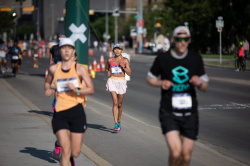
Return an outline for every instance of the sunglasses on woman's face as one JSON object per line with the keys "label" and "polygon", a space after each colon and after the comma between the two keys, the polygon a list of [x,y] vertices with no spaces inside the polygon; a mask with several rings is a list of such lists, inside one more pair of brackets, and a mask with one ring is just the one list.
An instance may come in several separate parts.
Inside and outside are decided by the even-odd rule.
{"label": "sunglasses on woman's face", "polygon": [[185,42],[189,42],[187,41],[191,38],[189,37],[175,37],[175,41],[180,42],[182,42],[184,40]]}

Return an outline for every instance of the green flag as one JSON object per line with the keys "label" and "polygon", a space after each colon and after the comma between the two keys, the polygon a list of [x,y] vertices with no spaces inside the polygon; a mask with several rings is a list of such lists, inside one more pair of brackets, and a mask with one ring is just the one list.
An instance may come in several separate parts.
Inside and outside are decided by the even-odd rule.
{"label": "green flag", "polygon": [[89,0],[66,0],[66,6],[65,27],[65,35],[70,38],[75,42],[76,52],[79,58],[79,59],[78,63],[83,64],[88,70],[88,46],[89,26]]}

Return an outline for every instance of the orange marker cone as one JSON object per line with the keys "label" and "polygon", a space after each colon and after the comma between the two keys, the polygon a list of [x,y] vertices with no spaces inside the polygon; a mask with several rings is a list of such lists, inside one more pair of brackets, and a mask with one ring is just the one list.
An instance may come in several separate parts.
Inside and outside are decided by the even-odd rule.
{"label": "orange marker cone", "polygon": [[100,64],[98,62],[97,67],[97,72],[100,72]]}
{"label": "orange marker cone", "polygon": [[105,71],[105,64],[102,64],[102,71]]}
{"label": "orange marker cone", "polygon": [[48,74],[48,69],[46,69],[45,74],[45,78],[47,78]]}
{"label": "orange marker cone", "polygon": [[97,69],[97,64],[96,59],[94,59],[93,64],[93,69],[96,73]]}
{"label": "orange marker cone", "polygon": [[91,72],[92,68],[92,64],[89,64],[89,72]]}
{"label": "orange marker cone", "polygon": [[28,57],[31,57],[31,50],[29,48],[28,53]]}
{"label": "orange marker cone", "polygon": [[100,60],[100,65],[104,64],[104,57],[105,56],[101,55]]}
{"label": "orange marker cone", "polygon": [[89,54],[90,55],[92,56],[93,54],[93,50],[91,49],[90,48],[88,52]]}
{"label": "orange marker cone", "polygon": [[47,49],[47,55],[50,55],[50,49]]}

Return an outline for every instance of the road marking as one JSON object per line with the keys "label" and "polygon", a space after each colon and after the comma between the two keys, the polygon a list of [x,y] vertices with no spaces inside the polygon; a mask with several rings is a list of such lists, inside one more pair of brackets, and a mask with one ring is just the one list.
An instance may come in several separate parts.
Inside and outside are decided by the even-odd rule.
{"label": "road marking", "polygon": [[209,77],[209,79],[214,80],[220,81],[229,82],[237,84],[250,85],[250,81],[248,80],[242,80],[238,79],[226,78],[213,77]]}
{"label": "road marking", "polygon": [[[122,113],[122,115],[127,117],[140,123],[154,128],[160,129],[160,127],[148,124],[149,123],[143,122],[143,121],[129,115],[125,113]],[[106,104],[102,103],[96,100],[98,100],[98,99],[88,96],[88,98],[90,98],[92,102],[94,102],[107,108],[111,110],[112,110],[112,107]]]}
{"label": "road marking", "polygon": [[[87,146],[83,143],[82,142],[81,153],[82,153],[88,158],[94,162],[95,164],[105,166],[112,166],[112,164],[111,164],[107,161],[102,158]],[[43,111],[40,109],[29,100],[12,87],[8,82],[3,79],[0,79],[1,82],[16,96],[26,105],[32,110]],[[51,126],[51,117],[45,116],[47,115],[35,114],[37,116],[41,118]]]}
{"label": "road marking", "polygon": [[237,103],[233,102],[229,102],[232,104],[214,104],[210,105],[198,106],[198,110],[214,110],[218,109],[227,110],[242,109],[245,109],[250,108],[250,103],[244,104]]}
{"label": "road marking", "polygon": [[250,105],[243,104],[231,102],[233,104],[238,105],[243,107],[247,107],[250,108]]}

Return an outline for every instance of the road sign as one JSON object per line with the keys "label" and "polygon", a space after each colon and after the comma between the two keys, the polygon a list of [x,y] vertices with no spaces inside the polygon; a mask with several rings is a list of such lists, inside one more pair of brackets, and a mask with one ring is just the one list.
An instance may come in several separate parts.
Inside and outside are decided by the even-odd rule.
{"label": "road sign", "polygon": [[144,25],[144,20],[142,19],[138,19],[138,27],[143,27]]}
{"label": "road sign", "polygon": [[130,36],[132,37],[136,37],[137,36],[137,32],[136,27],[131,27],[130,30]]}
{"label": "road sign", "polygon": [[216,27],[219,28],[220,27],[224,27],[224,21],[222,20],[216,20]]}
{"label": "road sign", "polygon": [[218,30],[218,32],[222,32],[222,27],[219,27]]}
{"label": "road sign", "polygon": [[114,9],[112,14],[114,17],[118,17],[120,15],[119,10],[119,8],[115,8],[117,9]]}

